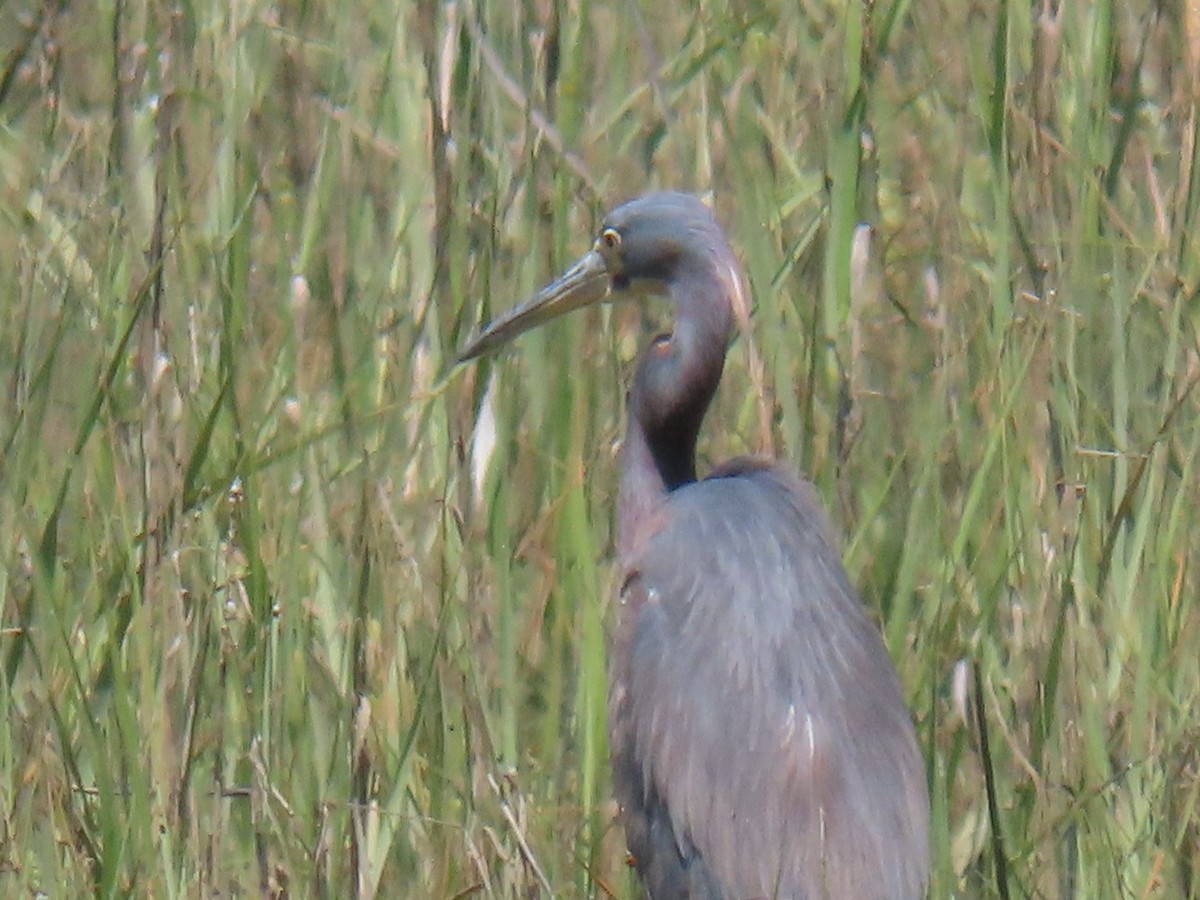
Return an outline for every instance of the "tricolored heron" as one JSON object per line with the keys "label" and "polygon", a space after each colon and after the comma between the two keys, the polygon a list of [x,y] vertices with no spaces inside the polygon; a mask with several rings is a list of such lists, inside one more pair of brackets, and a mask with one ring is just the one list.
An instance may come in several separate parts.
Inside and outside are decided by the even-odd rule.
{"label": "tricolored heron", "polygon": [[462,350],[461,360],[473,359],[541,322],[614,293],[664,293],[674,302],[674,328],[652,340],[641,356],[629,395],[617,513],[617,547],[622,583],[610,664],[609,722],[613,780],[628,846],[651,898],[838,898],[902,900],[924,896],[928,878],[929,802],[922,758],[898,679],[878,630],[849,582],[812,487],[766,460],[734,459],[697,481],[695,451],[699,427],[721,378],[741,270],[711,210],[690,194],[653,192],[609,213],[590,252],[532,299],[501,316]]}

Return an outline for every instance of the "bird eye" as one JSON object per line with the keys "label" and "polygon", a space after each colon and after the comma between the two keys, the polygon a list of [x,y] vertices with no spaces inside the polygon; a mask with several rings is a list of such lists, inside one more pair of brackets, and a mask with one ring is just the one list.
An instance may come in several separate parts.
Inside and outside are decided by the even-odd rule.
{"label": "bird eye", "polygon": [[601,240],[606,248],[610,250],[615,250],[621,245],[621,234],[615,229],[610,227],[604,229],[601,235]]}

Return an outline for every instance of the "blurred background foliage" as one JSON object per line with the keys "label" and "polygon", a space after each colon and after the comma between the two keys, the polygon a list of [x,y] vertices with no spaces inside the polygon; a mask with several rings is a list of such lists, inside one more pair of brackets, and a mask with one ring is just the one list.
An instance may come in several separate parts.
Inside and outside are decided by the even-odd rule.
{"label": "blurred background foliage", "polygon": [[882,627],[914,710],[934,801],[933,897],[1200,897],[1200,607],[1197,603],[1198,318],[1197,163],[1200,3],[1107,0],[650,3],[629,0],[269,2],[11,0],[0,7],[0,884],[4,896],[634,896],[607,784],[603,658],[612,577],[611,515],[625,384],[638,348],[667,313],[655,304],[597,309],[527,337],[500,358],[453,370],[454,350],[477,324],[521,298],[586,247],[604,209],[654,186],[708,194],[744,263],[754,312],[739,334],[701,444],[705,463],[741,452],[777,455],[812,477],[844,536],[847,566]]}

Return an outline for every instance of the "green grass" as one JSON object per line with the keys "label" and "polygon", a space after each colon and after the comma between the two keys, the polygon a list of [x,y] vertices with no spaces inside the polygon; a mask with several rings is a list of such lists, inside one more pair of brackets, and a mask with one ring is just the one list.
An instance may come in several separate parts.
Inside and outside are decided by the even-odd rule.
{"label": "green grass", "polygon": [[604,721],[604,640],[613,585],[611,521],[625,381],[648,328],[669,314],[662,306],[602,308],[549,327],[498,358],[451,371],[455,349],[478,323],[524,296],[584,248],[603,208],[656,185],[709,192],[745,264],[753,305],[701,443],[706,462],[749,451],[779,456],[811,477],[843,531],[849,572],[879,619],[914,709],[934,800],[933,897],[1200,898],[1200,342],[1200,275],[1196,3],[830,3],[542,3],[16,3],[0,10],[0,895],[75,896],[634,896],[609,791]]}

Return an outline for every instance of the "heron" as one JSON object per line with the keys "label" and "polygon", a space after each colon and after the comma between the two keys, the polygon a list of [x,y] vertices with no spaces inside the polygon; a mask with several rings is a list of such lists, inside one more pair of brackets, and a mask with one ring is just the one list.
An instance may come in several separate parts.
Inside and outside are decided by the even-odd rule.
{"label": "heron", "polygon": [[649,897],[736,900],[834,898],[901,900],[924,897],[928,880],[929,798],[923,759],[898,676],[875,622],[847,578],[831,527],[812,486],[779,464],[756,458],[735,458],[697,479],[696,448],[700,427],[722,376],[742,274],[735,254],[709,207],[691,193],[655,192],[619,205],[604,219],[591,249],[563,275],[485,327],[460,353],[460,361],[475,359],[549,319],[609,297],[661,295],[673,302],[673,327],[652,339],[641,354],[627,399],[627,426],[622,444],[616,518],[616,550],[620,586],[609,654],[609,733],[613,788],[630,855]]}

